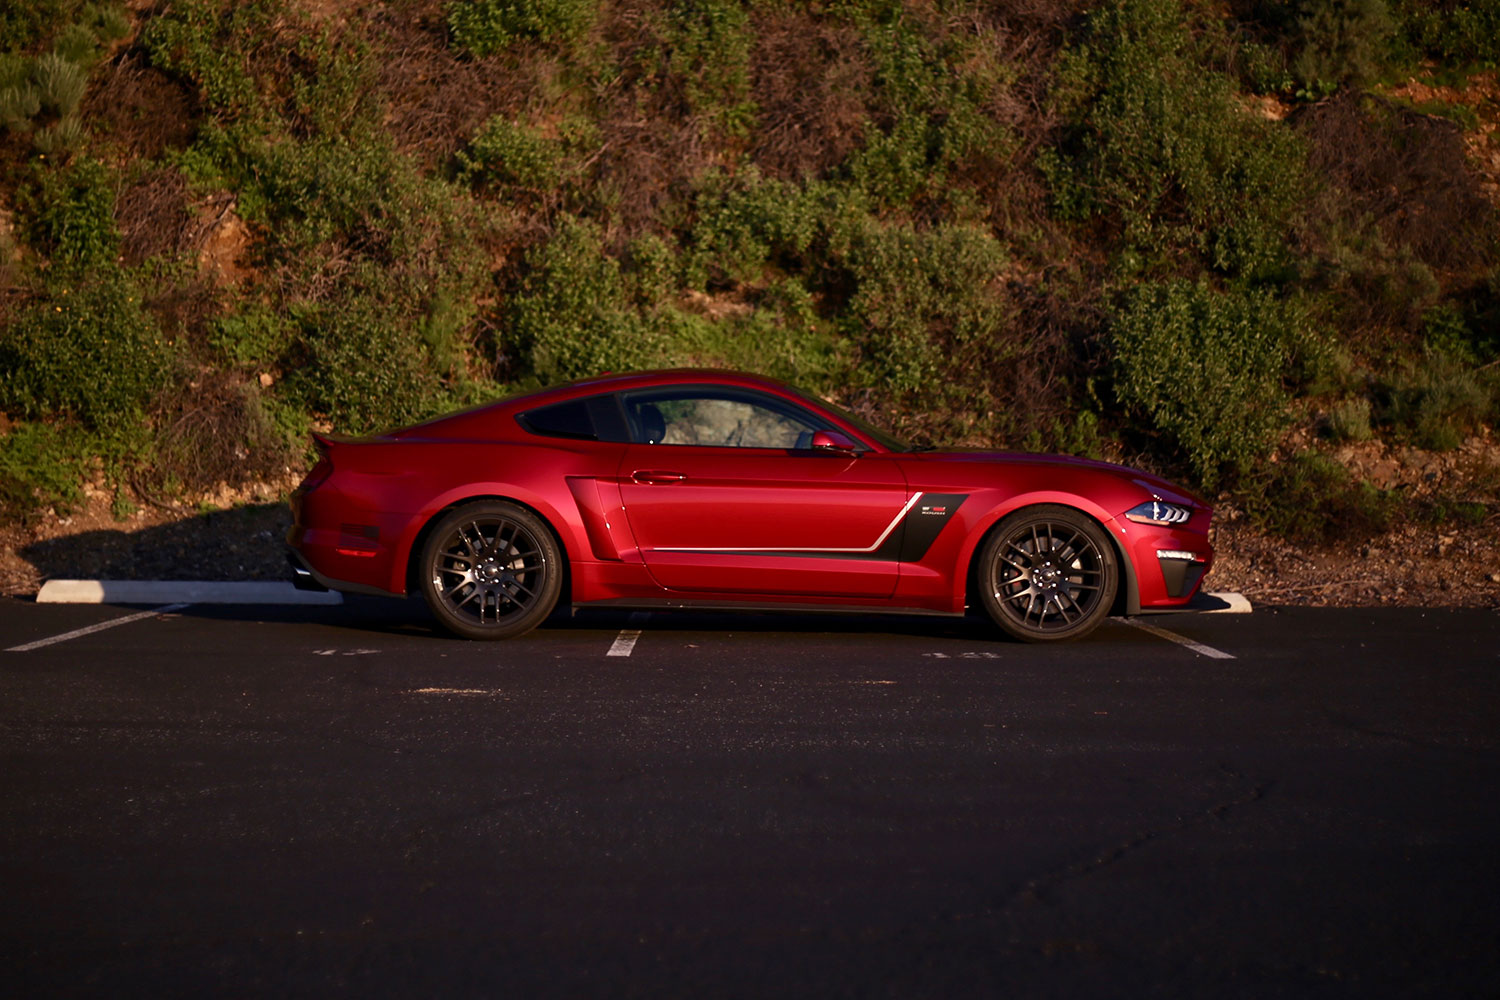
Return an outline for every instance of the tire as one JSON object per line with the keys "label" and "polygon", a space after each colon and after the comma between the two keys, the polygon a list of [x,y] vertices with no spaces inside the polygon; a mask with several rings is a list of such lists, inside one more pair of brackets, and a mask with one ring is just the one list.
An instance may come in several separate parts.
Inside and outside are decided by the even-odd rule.
{"label": "tire", "polygon": [[481,640],[504,639],[525,634],[548,617],[560,597],[563,575],[561,551],[548,525],[530,510],[503,501],[478,501],[455,508],[435,523],[420,551],[420,588],[427,605],[444,628],[462,637]]}
{"label": "tire", "polygon": [[1119,569],[1114,547],[1101,525],[1080,511],[1060,505],[1039,505],[1015,511],[1001,520],[983,545],[978,564],[978,589],[984,608],[994,622],[1011,637],[1028,642],[1052,642],[1076,639],[1092,631],[1109,615],[1119,584]]}

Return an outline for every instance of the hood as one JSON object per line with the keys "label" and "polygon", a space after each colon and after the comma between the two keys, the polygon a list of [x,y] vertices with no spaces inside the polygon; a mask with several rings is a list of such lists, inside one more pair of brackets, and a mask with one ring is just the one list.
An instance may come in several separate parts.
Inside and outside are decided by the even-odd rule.
{"label": "hood", "polygon": [[1187,488],[1152,473],[1131,467],[1094,459],[1064,455],[967,449],[944,449],[913,454],[911,458],[929,462],[977,462],[1036,467],[1057,466],[1078,469],[1088,469],[1108,474],[1136,484],[1146,491],[1163,499],[1184,502],[1206,509],[1211,507],[1202,497]]}

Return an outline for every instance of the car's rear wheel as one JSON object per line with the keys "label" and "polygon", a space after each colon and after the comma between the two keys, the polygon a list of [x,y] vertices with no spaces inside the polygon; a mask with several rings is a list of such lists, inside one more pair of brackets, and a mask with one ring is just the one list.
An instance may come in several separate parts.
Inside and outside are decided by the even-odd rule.
{"label": "car's rear wheel", "polygon": [[1009,635],[1030,643],[1075,639],[1093,630],[1109,614],[1119,583],[1118,563],[1111,542],[1097,523],[1079,511],[1059,505],[1042,505],[1020,509],[1001,520],[982,547],[978,568],[980,598],[992,620]]}
{"label": "car's rear wheel", "polygon": [[563,570],[559,546],[545,523],[537,515],[515,504],[498,501],[479,501],[458,507],[441,518],[430,531],[421,551],[421,588],[427,604],[442,625],[454,633],[472,639],[501,639],[520,635],[541,624],[556,604],[561,590]]}

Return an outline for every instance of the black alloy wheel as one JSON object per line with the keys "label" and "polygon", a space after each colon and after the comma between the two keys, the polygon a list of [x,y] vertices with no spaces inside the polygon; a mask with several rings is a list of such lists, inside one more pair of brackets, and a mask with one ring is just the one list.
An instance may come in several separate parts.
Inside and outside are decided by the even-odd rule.
{"label": "black alloy wheel", "polygon": [[550,614],[560,595],[562,580],[561,552],[550,530],[538,516],[520,506],[500,501],[478,501],[454,509],[440,519],[428,535],[421,553],[421,588],[427,604],[444,628],[470,639],[501,639],[521,635],[537,626]]}
{"label": "black alloy wheel", "polygon": [[1026,642],[1050,642],[1077,638],[1093,630],[1109,613],[1119,585],[1118,563],[1113,546],[1098,523],[1077,510],[1059,505],[1041,505],[1020,510],[1005,517],[990,535],[981,552],[978,577],[980,596],[988,615],[1006,633]]}

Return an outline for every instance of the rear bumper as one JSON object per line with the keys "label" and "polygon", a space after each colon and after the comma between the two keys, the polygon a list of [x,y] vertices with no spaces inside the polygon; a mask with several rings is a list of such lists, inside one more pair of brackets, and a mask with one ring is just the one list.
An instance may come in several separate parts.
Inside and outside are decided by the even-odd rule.
{"label": "rear bumper", "polygon": [[[390,597],[403,597],[405,592],[394,592],[379,586],[330,575],[319,569],[314,560],[323,557],[318,561],[340,561],[336,551],[330,556],[330,547],[324,545],[322,553],[317,545],[309,544],[303,531],[294,525],[287,537],[286,551],[289,565],[289,575],[296,589],[311,591],[332,591]],[[359,563],[355,568],[364,568]],[[344,562],[353,561],[345,557]]]}
{"label": "rear bumper", "polygon": [[328,592],[331,588],[325,584],[311,568],[307,566],[295,550],[287,548],[286,555],[290,570],[292,583],[297,590],[317,592]]}

